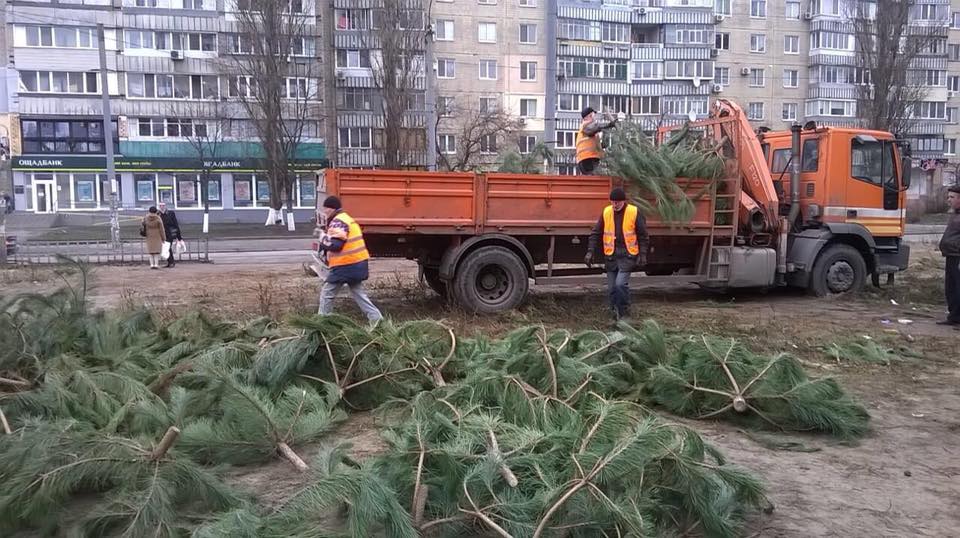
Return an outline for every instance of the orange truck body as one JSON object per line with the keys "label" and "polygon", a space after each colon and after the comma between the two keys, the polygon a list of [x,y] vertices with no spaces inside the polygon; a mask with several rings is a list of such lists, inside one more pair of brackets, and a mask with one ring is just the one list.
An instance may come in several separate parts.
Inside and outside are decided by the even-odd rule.
{"label": "orange truck body", "polygon": [[[881,275],[891,275],[906,268],[910,250],[902,241],[909,162],[890,133],[860,130],[825,128],[754,134],[740,108],[724,101],[710,119],[690,124],[725,142],[726,174],[713,181],[695,178],[678,180],[696,207],[690,222],[668,223],[648,215],[647,224],[651,247],[641,281],[690,282],[713,288],[764,288],[786,285],[806,288],[818,295],[858,290],[870,276],[877,286]],[[595,280],[602,268],[582,265],[590,233],[608,202],[609,191],[623,182],[613,177],[332,169],[324,172],[325,193],[339,196],[346,211],[361,224],[367,245],[374,257],[402,257],[418,261],[424,279],[434,290],[479,313],[515,308],[527,293],[529,282],[580,284]],[[799,160],[791,159],[793,147],[802,147]]]}

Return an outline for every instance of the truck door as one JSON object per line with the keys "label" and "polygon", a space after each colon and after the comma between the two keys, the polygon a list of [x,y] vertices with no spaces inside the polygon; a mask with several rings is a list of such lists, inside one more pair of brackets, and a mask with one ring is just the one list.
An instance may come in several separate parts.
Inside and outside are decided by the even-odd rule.
{"label": "truck door", "polygon": [[899,235],[901,231],[901,220],[900,195],[896,169],[895,148],[893,141],[879,140],[869,135],[856,135],[851,138],[850,153],[850,168],[846,191],[846,222],[863,224],[874,236],[884,236]]}

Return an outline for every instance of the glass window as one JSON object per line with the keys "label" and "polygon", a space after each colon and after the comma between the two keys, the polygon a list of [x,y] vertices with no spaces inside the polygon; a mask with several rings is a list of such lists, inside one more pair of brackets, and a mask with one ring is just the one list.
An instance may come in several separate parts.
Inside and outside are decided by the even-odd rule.
{"label": "glass window", "polygon": [[856,179],[868,182],[877,185],[896,183],[896,175],[894,167],[893,150],[893,145],[878,141],[862,142],[855,138],[851,141],[851,176]]}
{"label": "glass window", "polygon": [[810,139],[803,142],[802,151],[802,157],[801,168],[802,172],[814,172],[818,170],[819,152],[819,140],[815,139]]}

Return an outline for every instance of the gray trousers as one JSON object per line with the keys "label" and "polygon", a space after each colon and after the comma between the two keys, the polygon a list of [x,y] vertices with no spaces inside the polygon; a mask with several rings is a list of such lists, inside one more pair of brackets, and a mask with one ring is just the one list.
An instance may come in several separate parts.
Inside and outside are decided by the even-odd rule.
{"label": "gray trousers", "polygon": [[380,311],[372,302],[364,289],[363,282],[353,284],[325,282],[321,288],[319,302],[319,309],[318,313],[322,315],[328,315],[332,313],[333,309],[333,303],[341,287],[347,285],[354,300],[358,306],[372,324],[378,323],[383,317]]}
{"label": "gray trousers", "polygon": [[624,270],[615,267],[607,270],[608,288],[610,304],[615,313],[618,318],[627,316],[629,308],[630,301],[629,282],[631,274],[630,270]]}

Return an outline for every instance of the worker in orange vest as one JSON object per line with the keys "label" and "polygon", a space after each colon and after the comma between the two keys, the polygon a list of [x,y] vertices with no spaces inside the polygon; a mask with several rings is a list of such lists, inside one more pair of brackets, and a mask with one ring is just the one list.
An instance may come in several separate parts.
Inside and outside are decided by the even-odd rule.
{"label": "worker in orange vest", "polygon": [[324,201],[320,213],[325,219],[326,225],[320,232],[319,249],[325,253],[326,263],[330,268],[320,293],[319,315],[328,315],[332,313],[334,300],[341,286],[347,285],[353,298],[372,326],[376,326],[382,319],[381,311],[372,303],[364,288],[363,282],[369,278],[368,261],[370,257],[359,225],[350,215],[343,211],[340,199],[335,196],[329,196]]}
{"label": "worker in orange vest", "polygon": [[629,281],[631,272],[645,266],[649,243],[644,217],[637,206],[628,203],[625,191],[621,188],[614,188],[610,194],[610,205],[605,208],[593,229],[588,242],[588,249],[584,260],[588,267],[592,265],[598,245],[602,245],[608,282],[609,298],[614,317],[617,321],[629,317]]}
{"label": "worker in orange vest", "polygon": [[600,133],[616,125],[618,119],[605,120],[597,119],[595,110],[588,106],[581,111],[582,122],[576,138],[576,158],[579,175],[593,175],[597,168],[603,155],[603,151],[600,145]]}

